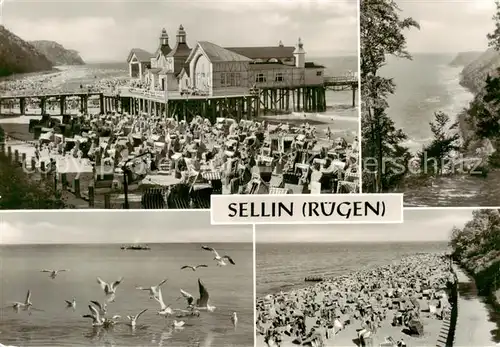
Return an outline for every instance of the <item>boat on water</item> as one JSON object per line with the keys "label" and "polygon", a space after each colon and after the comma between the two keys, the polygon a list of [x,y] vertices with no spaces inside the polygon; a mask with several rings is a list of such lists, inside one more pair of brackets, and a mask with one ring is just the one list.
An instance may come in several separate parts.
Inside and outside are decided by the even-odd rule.
{"label": "boat on water", "polygon": [[121,246],[121,249],[124,250],[151,250],[151,248],[149,246],[145,245],[130,245],[126,246]]}

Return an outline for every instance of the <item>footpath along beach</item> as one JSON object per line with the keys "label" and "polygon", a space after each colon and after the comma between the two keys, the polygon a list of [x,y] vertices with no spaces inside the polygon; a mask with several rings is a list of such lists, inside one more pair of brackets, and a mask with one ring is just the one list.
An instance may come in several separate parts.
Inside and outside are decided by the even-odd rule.
{"label": "footpath along beach", "polygon": [[310,287],[293,290],[286,293],[270,294],[257,300],[257,346],[293,346],[297,345],[320,346],[428,346],[445,345],[439,336],[447,333],[448,320],[450,315],[449,290],[455,281],[448,257],[434,254],[420,254],[404,258],[390,265],[363,270],[352,274],[325,280]]}

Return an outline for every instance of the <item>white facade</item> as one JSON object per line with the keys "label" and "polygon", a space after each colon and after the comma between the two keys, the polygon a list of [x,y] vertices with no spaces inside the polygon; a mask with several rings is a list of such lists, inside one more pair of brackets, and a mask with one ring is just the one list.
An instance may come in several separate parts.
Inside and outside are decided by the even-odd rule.
{"label": "white facade", "polygon": [[135,54],[133,54],[131,59],[129,62],[129,75],[132,79],[133,78],[141,79],[143,75],[143,64],[140,62]]}
{"label": "white facade", "polygon": [[190,69],[190,76],[192,76],[192,87],[204,93],[210,94],[213,86],[213,65],[206,56],[200,52],[195,57],[191,62],[189,67]]}

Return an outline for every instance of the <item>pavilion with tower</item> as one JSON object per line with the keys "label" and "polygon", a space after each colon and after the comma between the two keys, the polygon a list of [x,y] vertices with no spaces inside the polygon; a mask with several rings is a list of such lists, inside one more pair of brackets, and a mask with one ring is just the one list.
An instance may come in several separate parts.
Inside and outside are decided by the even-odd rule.
{"label": "pavilion with tower", "polygon": [[[176,40],[174,48],[169,47],[169,37],[166,30],[162,29],[158,46],[154,54],[149,54],[141,49],[133,49],[129,55],[130,77],[143,80],[151,91],[185,92],[194,91],[199,95],[226,95],[246,93],[255,88],[291,88],[303,85],[323,85],[324,67],[310,62],[306,62],[306,54],[302,40],[299,38],[296,46],[285,46],[281,41],[275,46],[243,47],[222,47],[214,43],[206,41],[200,41],[192,48],[188,45],[186,31],[181,24],[176,32]],[[134,65],[140,64],[135,69]]]}

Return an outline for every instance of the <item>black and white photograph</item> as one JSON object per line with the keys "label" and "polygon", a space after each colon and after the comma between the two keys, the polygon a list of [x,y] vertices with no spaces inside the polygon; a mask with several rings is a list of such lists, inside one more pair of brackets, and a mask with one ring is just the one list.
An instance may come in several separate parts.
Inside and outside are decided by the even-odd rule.
{"label": "black and white photograph", "polygon": [[208,211],[189,211],[169,212],[141,211],[128,212],[68,211],[54,212],[32,211],[0,213],[0,346],[188,346],[196,347],[235,346],[248,347],[254,344],[253,226],[211,226]]}
{"label": "black and white photograph", "polygon": [[500,205],[500,167],[497,147],[500,134],[498,103],[500,48],[500,7],[493,1],[440,1],[362,0],[360,12],[361,38],[360,56],[361,64],[362,113],[363,193],[404,192],[405,206],[414,207],[456,207],[492,207]]}
{"label": "black and white photograph", "polygon": [[111,1],[103,2],[42,0],[38,1],[4,0],[0,36],[2,44],[0,76],[0,103],[1,181],[9,181],[9,187],[0,184],[0,209],[91,208],[110,209],[209,209],[211,194],[306,194],[359,193],[359,150],[358,5],[352,0],[322,1],[296,0],[242,1]]}
{"label": "black and white photograph", "polygon": [[500,232],[500,210],[446,209],[407,210],[403,224],[346,225],[285,225],[256,225],[256,346],[385,346],[389,347],[412,346],[494,346],[500,345]]}

